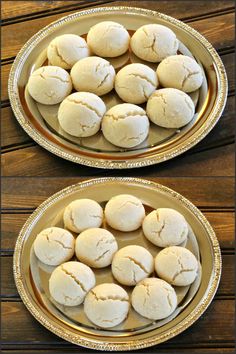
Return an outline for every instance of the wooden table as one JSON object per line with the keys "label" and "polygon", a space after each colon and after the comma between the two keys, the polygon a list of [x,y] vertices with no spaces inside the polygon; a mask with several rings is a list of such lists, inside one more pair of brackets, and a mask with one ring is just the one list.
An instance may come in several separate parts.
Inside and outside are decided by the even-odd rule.
{"label": "wooden table", "polygon": [[[219,289],[210,307],[192,327],[173,339],[156,347],[150,348],[145,352],[171,353],[228,354],[234,351],[234,249],[234,104],[234,1],[212,1],[40,1],[2,1],[3,36],[2,45],[2,163],[2,235],[1,258],[2,280],[2,345],[3,353],[23,354],[28,353],[58,353],[93,352],[68,343],[49,332],[35,320],[25,308],[15,288],[12,272],[12,258],[15,241],[21,227],[30,214],[38,205],[52,194],[69,185],[90,177],[110,175],[139,176],[159,182],[175,190],[190,199],[206,216],[216,231],[222,251],[223,265],[223,273]],[[125,5],[143,7],[160,11],[189,23],[209,40],[217,50],[223,60],[228,74],[229,84],[228,101],[223,115],[218,124],[208,136],[194,148],[181,156],[163,164],[135,170],[111,171],[101,170],[73,164],[56,157],[40,147],[24,133],[14,117],[10,107],[7,91],[7,83],[10,67],[19,49],[32,35],[44,26],[65,15],[92,6],[106,6]]]}

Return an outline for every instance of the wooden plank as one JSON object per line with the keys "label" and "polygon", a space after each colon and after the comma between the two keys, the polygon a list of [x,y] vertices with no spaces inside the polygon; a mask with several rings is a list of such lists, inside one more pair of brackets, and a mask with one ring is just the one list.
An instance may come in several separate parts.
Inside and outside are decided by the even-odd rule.
{"label": "wooden plank", "polygon": [[[72,1],[70,0],[64,1],[21,1],[2,1],[2,7],[1,12],[2,20],[7,20],[28,15],[28,16],[32,16],[34,14],[38,13],[43,14],[50,13],[54,10],[59,9],[70,6],[84,4],[86,1]],[[226,5],[225,3],[221,5]]]}
{"label": "wooden plank", "polygon": [[[235,293],[234,272],[234,261],[235,255],[230,255],[224,254],[222,258],[222,275],[220,284],[217,292],[217,296],[233,295]],[[13,265],[13,256],[5,256],[1,258],[1,270],[2,282],[1,295],[2,297],[13,298],[19,297],[15,284],[12,271]]]}
{"label": "wooden plank", "polygon": [[[154,178],[146,178],[146,179],[155,181],[168,187],[182,194],[198,207],[215,209],[218,208],[234,208],[234,178],[229,177],[221,178],[223,177],[195,178],[189,177],[170,178],[166,177]],[[74,178],[67,177],[59,178],[52,178],[48,177],[42,178],[32,178],[28,177],[22,178],[6,178],[2,178],[2,209],[31,209],[35,208],[47,198],[55,193],[68,186],[75,184],[84,180],[85,178],[78,177]]]}
{"label": "wooden plank", "polygon": [[[107,176],[107,170],[101,169],[96,169],[89,167],[78,165],[56,156],[37,145],[36,145],[6,152],[2,156],[2,175],[5,176],[63,176],[65,171],[67,171],[67,176],[75,176],[79,174],[81,176],[94,176],[98,175]],[[139,169],[138,173],[142,175],[155,176],[193,176],[234,176],[234,144],[223,146],[207,151],[192,153],[186,153],[177,157],[170,162],[169,161],[159,164],[158,167],[155,165]],[[125,171],[119,170],[111,170],[108,174],[116,176],[123,175]],[[134,168],[126,172],[127,175],[136,175],[137,171]]]}
{"label": "wooden plank", "polygon": [[1,141],[2,147],[7,146],[23,144],[30,142],[34,143],[33,142],[33,141],[25,132],[16,119],[12,110],[11,107],[6,107],[1,109]]}
{"label": "wooden plank", "polygon": [[[168,342],[165,344],[161,344],[157,346],[151,347],[145,350],[139,350],[140,353],[156,353],[158,350],[158,354],[167,354],[165,353],[172,354],[190,354],[190,348],[181,348],[179,345],[178,348],[168,346]],[[235,354],[234,347],[228,348],[230,347],[221,348],[223,347],[211,348],[191,348],[191,354]],[[66,354],[77,353],[82,349],[77,347],[70,347],[68,344],[66,348],[57,347],[57,349],[47,348],[47,354]],[[25,349],[19,349],[17,350],[2,350],[2,354],[25,354]],[[46,349],[31,349],[27,348],[27,354],[44,354]],[[94,353],[94,351],[83,348],[83,353]],[[37,348],[41,346],[37,344]]]}
{"label": "wooden plank", "polygon": [[[47,25],[51,22],[56,20],[60,18],[64,14],[58,14],[56,15],[50,16],[38,19],[31,20],[9,25],[2,28],[2,59],[10,58],[15,56],[26,41],[33,35],[42,28]],[[212,17],[210,21],[208,19],[204,19],[197,21],[193,22],[189,22],[189,25],[196,29],[202,34],[214,45],[216,49],[221,49],[226,47],[230,47],[234,45],[234,13],[230,13],[219,16]],[[72,10],[66,13],[69,14],[74,12]]]}
{"label": "wooden plank", "polygon": [[[168,354],[188,354],[191,352],[191,354],[235,354],[235,349],[233,346],[224,348],[220,347],[208,348],[193,348],[191,345],[191,351],[189,347],[185,348],[182,347],[181,344],[177,346],[172,346],[167,343],[163,344],[159,344],[158,346],[151,347],[147,349],[139,350],[140,353],[149,353]],[[64,354],[79,353],[82,349],[78,347],[73,347],[68,344],[65,348],[59,347],[55,349],[51,348],[47,348],[47,354]],[[27,354],[45,354],[45,349],[41,349],[42,347],[39,343],[36,350],[27,348]],[[2,354],[19,354],[21,353],[26,354],[25,349],[18,348],[17,350],[2,350]],[[94,353],[94,351],[87,349],[83,349],[83,354],[84,353]],[[132,350],[131,353],[135,353]]]}
{"label": "wooden plank", "polygon": [[[205,15],[212,12],[218,12],[223,11],[230,9],[234,6],[234,1],[213,1],[211,0],[206,3],[205,1],[195,1],[195,4],[190,1],[180,2],[176,9],[176,2],[169,0],[168,2],[164,1],[159,1],[158,3],[154,0],[148,1],[132,1],[132,3],[125,1],[120,2],[116,1],[114,5],[141,7],[171,14],[175,13],[178,17],[182,16],[187,13],[189,17],[193,17],[201,15]],[[75,4],[88,2],[90,7],[94,1],[89,0],[85,1],[73,1],[68,1],[3,1],[2,8],[2,20],[13,18],[20,16],[30,16],[35,13],[49,13],[59,8],[72,6]],[[113,4],[109,5],[113,7]]]}
{"label": "wooden plank", "polygon": [[[220,244],[221,249],[232,249],[234,246],[234,222],[235,214],[232,212],[203,212],[203,213],[211,224],[215,231]],[[12,253],[14,248],[15,242],[20,230],[25,222],[29,216],[29,213],[14,213],[12,214],[8,213],[6,214],[2,214],[2,226],[1,247],[2,251]]]}
{"label": "wooden plank", "polygon": [[[167,342],[167,346],[178,345],[178,347],[185,347],[185,345],[196,344],[199,346],[214,344],[216,346],[220,343],[234,344],[234,300],[215,300],[197,322],[188,329],[176,337]],[[40,341],[40,345],[61,344],[66,346],[65,341],[59,338],[37,323],[36,319],[29,313],[21,302],[2,302],[2,345],[13,342],[17,347],[22,344],[27,345],[37,345]],[[82,350],[84,353],[84,349],[76,347],[78,351]]]}

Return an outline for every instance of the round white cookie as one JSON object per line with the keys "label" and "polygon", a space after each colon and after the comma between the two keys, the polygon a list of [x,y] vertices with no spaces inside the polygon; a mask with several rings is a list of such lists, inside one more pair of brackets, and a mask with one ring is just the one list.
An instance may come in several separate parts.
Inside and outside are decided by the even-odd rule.
{"label": "round white cookie", "polygon": [[142,226],[145,237],[151,242],[155,245],[159,247],[166,247],[176,245],[178,245],[183,242],[187,239],[188,231],[188,226],[186,221],[182,214],[177,211],[173,209],[167,208],[158,208],[160,209],[154,210],[150,213],[144,218]]}
{"label": "round white cookie", "polygon": [[173,313],[177,306],[177,297],[174,288],[169,284],[165,281],[157,278],[146,278],[139,283],[134,289],[131,296],[131,301],[132,305],[136,312],[145,317],[152,320],[160,320],[165,318],[169,316]]}
{"label": "round white cookie", "polygon": [[124,67],[117,73],[115,81],[115,89],[120,98],[124,101],[129,103],[140,104],[146,102],[151,94],[154,92],[158,85],[157,75],[156,75],[155,71],[146,65],[137,63],[133,63],[135,64],[130,64]]}
{"label": "round white cookie", "polygon": [[120,249],[114,256],[112,262],[112,273],[115,279],[120,283],[124,285],[132,286],[136,284],[143,279],[148,277],[152,273],[154,269],[154,260],[151,254],[148,250],[143,247],[136,245],[130,245]]}
{"label": "round white cookie", "polygon": [[197,62],[192,58],[188,56],[180,55],[174,55],[166,58],[158,65],[157,70],[157,75],[161,85],[164,87],[176,88],[185,92],[192,92],[198,89],[202,84],[203,80],[203,76],[201,68]]}
{"label": "round white cookie", "polygon": [[85,91],[94,93],[100,96],[105,94],[109,92],[113,89],[114,85],[115,77],[115,70],[111,64],[106,60],[102,58],[94,56],[92,56],[80,60],[72,67],[71,74],[72,81],[74,86],[77,91]]}
{"label": "round white cookie", "polygon": [[87,229],[101,226],[103,219],[103,210],[99,204],[95,201],[90,199],[79,199],[73,201],[65,208],[63,216],[64,223],[65,227],[74,232],[79,233]]}
{"label": "round white cookie", "polygon": [[86,137],[94,135],[99,131],[101,123],[102,118],[106,111],[106,107],[104,103],[101,98],[94,94],[89,92],[77,92],[70,95],[63,100],[59,107],[58,114],[58,120],[60,125],[64,131],[73,136],[80,137]]}
{"label": "round white cookie", "polygon": [[126,148],[131,148],[136,146],[140,144],[147,138],[149,131],[149,121],[145,111],[140,107],[132,104],[124,103],[114,106],[106,112],[102,120],[102,131],[106,139],[113,144],[119,147]]}
{"label": "round white cookie", "polygon": [[146,110],[148,116],[151,121],[155,124],[162,127],[167,128],[179,128],[184,126],[189,123],[192,119],[194,115],[195,111],[195,107],[193,102],[191,98],[185,93],[179,90],[172,88],[166,88],[164,89],[156,90],[149,98],[147,103]]}
{"label": "round white cookie", "polygon": [[159,277],[165,280],[173,285],[180,286],[185,286],[189,285],[194,282],[196,278],[198,270],[198,262],[196,258],[192,252],[187,249],[183,247],[177,246],[172,246],[164,249],[160,251],[157,255],[155,259],[155,269]]}
{"label": "round white cookie", "polygon": [[64,34],[57,37],[52,40],[49,45],[47,49],[47,56],[50,64],[55,65],[61,67],[65,69],[71,69],[74,64],[81,59],[89,56],[90,52],[87,44],[84,38],[74,34]]}
{"label": "round white cookie", "polygon": [[27,86],[29,93],[32,97],[36,101],[42,104],[48,105],[52,105],[60,103],[65,97],[69,95],[72,90],[72,84],[70,76],[67,71],[57,66],[43,66],[33,72],[29,78],[28,84]]}
{"label": "round white cookie", "polygon": [[130,37],[128,32],[125,27],[120,24],[116,22],[110,21],[105,21],[98,23],[90,28],[87,37],[87,42],[89,46],[96,55],[103,57],[115,57],[119,56],[123,54],[128,50],[129,46]]}
{"label": "round white cookie", "polygon": [[130,44],[132,50],[136,56],[144,60],[151,62],[159,62],[168,56],[176,54],[179,46],[179,42],[176,37],[175,33],[167,27],[162,25],[156,24],[149,24],[141,27],[135,32],[131,38]]}
{"label": "round white cookie", "polygon": [[57,227],[51,227],[41,231],[37,236],[35,240],[33,245],[35,254],[40,261],[48,265],[52,266],[56,266],[64,262],[69,260],[74,254],[75,245],[75,241],[73,235],[68,231],[64,229]]}
{"label": "round white cookie", "polygon": [[107,266],[111,264],[113,256],[118,249],[118,246],[115,238],[112,233],[105,229],[99,228],[90,228],[80,233],[76,240],[75,247],[75,252],[78,259],[89,266],[96,268],[102,268]]}
{"label": "round white cookie", "polygon": [[82,263],[74,261],[70,262],[67,262],[57,267],[52,273],[49,280],[49,292],[53,299],[62,305],[71,306],[75,306],[79,305],[83,302],[85,297],[89,290],[93,288],[96,282],[94,273],[89,267]]}
{"label": "round white cookie", "polygon": [[145,216],[145,210],[141,201],[137,198],[131,195],[125,194],[120,194],[122,195],[117,195],[111,198],[107,203],[104,211],[106,222],[113,228],[117,230],[126,232],[133,231],[139,228],[142,224],[142,222]]}
{"label": "round white cookie", "polygon": [[103,328],[107,328],[116,326],[125,320],[128,314],[130,306],[129,301],[129,297],[126,291],[120,286],[116,284],[110,283],[104,283],[97,286],[91,290],[87,295],[84,302],[84,310],[86,315],[91,322],[98,326]]}

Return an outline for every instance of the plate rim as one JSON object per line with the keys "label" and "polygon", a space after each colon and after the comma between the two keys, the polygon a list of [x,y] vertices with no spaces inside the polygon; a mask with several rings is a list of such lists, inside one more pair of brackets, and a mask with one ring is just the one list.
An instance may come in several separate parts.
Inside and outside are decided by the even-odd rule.
{"label": "plate rim", "polygon": [[[187,24],[168,15],[152,10],[137,7],[117,6],[104,7],[92,8],[72,13],[52,22],[40,30],[28,40],[20,50],[13,63],[10,71],[8,83],[8,93],[12,109],[16,118],[21,126],[30,137],[41,146],[50,152],[60,157],[73,162],[91,167],[107,169],[115,169],[136,168],[148,166],[166,161],[180,155],[194,146],[206,136],[213,128],[218,121],[224,109],[227,98],[228,84],[226,72],[222,60],[214,48],[206,38]],[[217,80],[219,87],[218,93],[213,108],[204,124],[186,140],[178,144],[174,147],[170,147],[168,151],[159,153],[157,151],[156,155],[149,157],[144,156],[125,160],[108,159],[104,159],[97,157],[87,157],[83,155],[69,152],[61,148],[55,143],[46,138],[31,125],[30,121],[24,118],[24,112],[21,105],[15,81],[18,67],[23,60],[24,54],[31,49],[35,39],[42,37],[43,38],[49,33],[53,32],[55,28],[59,27],[61,23],[79,17],[102,12],[106,13],[113,12],[121,12],[123,11],[146,15],[160,18],[168,21],[187,31],[199,41],[210,54],[216,67]]]}
{"label": "plate rim", "polygon": [[[127,177],[101,177],[87,180],[74,184],[63,189],[54,194],[41,203],[33,213],[29,217],[23,226],[17,238],[13,258],[13,272],[16,286],[20,296],[24,304],[29,311],[36,319],[40,323],[50,331],[60,337],[74,344],[87,348],[106,351],[120,351],[141,349],[155,345],[174,337],[192,325],[205,311],[210,304],[217,290],[220,279],[222,267],[222,261],[219,243],[215,233],[212,227],[206,218],[195,205],[179,193],[159,183],[139,178]],[[72,333],[69,329],[62,328],[60,324],[51,322],[40,313],[38,305],[33,303],[31,298],[27,291],[21,271],[21,255],[25,237],[35,221],[47,208],[57,201],[74,192],[79,189],[87,188],[97,184],[102,184],[107,182],[117,183],[132,183],[140,186],[153,188],[168,194],[177,199],[184,206],[191,210],[196,218],[201,222],[207,233],[213,249],[213,270],[209,284],[201,300],[197,305],[196,308],[174,327],[160,334],[151,333],[155,330],[146,333],[148,337],[135,339],[135,336],[128,341],[118,342],[105,342],[94,337],[92,339],[87,337],[86,334],[80,332],[77,334]]]}

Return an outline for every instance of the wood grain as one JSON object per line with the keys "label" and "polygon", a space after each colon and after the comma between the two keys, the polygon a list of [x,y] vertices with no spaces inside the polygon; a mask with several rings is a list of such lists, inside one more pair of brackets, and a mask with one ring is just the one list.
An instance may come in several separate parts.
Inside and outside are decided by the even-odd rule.
{"label": "wood grain", "polygon": [[[189,1],[179,2],[178,7],[176,7],[176,1],[159,1],[158,3],[154,0],[145,1],[118,1],[114,2],[114,6],[128,6],[141,7],[171,14],[179,17],[184,15],[187,13],[189,17],[201,16],[214,13],[225,11],[234,7],[234,1],[208,1],[208,5],[207,7],[205,1],[195,1],[196,5]],[[67,8],[79,3],[81,5],[85,3],[90,7],[94,5],[94,1],[89,0],[85,1],[74,1],[68,0],[66,1],[3,1],[2,8],[2,19],[4,20],[26,15],[31,16],[35,13],[44,13],[44,15],[49,14],[54,10],[65,7]],[[112,0],[106,2],[110,2],[109,6],[113,6]]]}
{"label": "wood grain", "polygon": [[118,176],[122,175],[133,176],[138,174],[144,176],[192,176],[234,176],[234,144],[220,147],[208,151],[198,152],[193,154],[189,153],[182,154],[171,161],[164,162],[156,166],[156,165],[140,168],[137,172],[135,169],[125,170],[112,170],[108,172],[106,170],[83,166],[67,161],[56,156],[37,145],[31,146],[25,148],[7,152],[2,155],[2,172],[3,176],[62,176],[66,170],[68,176],[97,176],[95,175],[103,176],[110,175]]}
{"label": "wood grain", "polygon": [[85,5],[87,1],[29,1],[21,1],[3,1],[1,10],[2,20],[8,20],[13,18],[26,17],[30,17],[34,14],[38,13],[42,15],[50,14],[54,10],[58,10],[67,7],[79,5]]}
{"label": "wood grain", "polygon": [[[221,249],[232,249],[234,246],[234,220],[235,214],[232,212],[208,212],[204,211],[203,213],[211,224],[215,231],[220,244]],[[1,251],[9,253],[12,255],[16,240],[20,230],[30,214],[26,212],[21,214],[19,213],[11,213],[2,214],[2,225]]]}
{"label": "wood grain", "polygon": [[[163,349],[163,344],[146,349],[140,350],[139,349],[138,353],[154,353],[158,352],[158,354],[190,354],[190,348],[181,348],[181,345],[178,345],[178,348],[173,347],[169,346],[166,342]],[[233,346],[225,348],[220,347],[214,348],[195,348],[191,347],[191,353],[194,354],[236,354]],[[78,353],[82,351],[84,353],[94,353],[94,351],[87,349],[83,349],[79,347],[73,347],[68,344],[65,349],[59,346],[56,350],[55,345],[51,348],[47,348],[47,354],[67,354]],[[2,350],[2,354],[25,354],[25,350],[19,349],[17,350]],[[27,354],[44,354],[46,349],[29,349],[28,345]],[[134,354],[134,351],[129,352]]]}
{"label": "wood grain", "polygon": [[[217,292],[217,296],[233,296],[235,292],[234,273],[234,255],[228,255],[224,254],[222,258],[222,275],[220,284],[219,288]],[[5,298],[19,298],[19,296],[15,284],[12,271],[13,265],[13,256],[1,256],[1,269],[2,283],[1,296]]]}
{"label": "wood grain", "polygon": [[[159,178],[145,178],[167,186],[183,195],[198,207],[215,209],[218,208],[234,208],[234,178],[228,177],[223,178],[219,177],[211,178],[188,178],[184,177],[176,178],[161,177]],[[28,177],[22,178],[8,178],[2,178],[2,209],[8,210],[11,209],[34,209],[47,198],[57,192],[66,187],[84,180],[84,178],[77,177],[77,178],[64,177],[60,178],[32,178]]]}
{"label": "wood grain", "polygon": [[[55,15],[18,23],[9,25],[2,28],[2,59],[6,60],[7,58],[16,56],[16,55],[25,42],[40,29],[52,22],[60,18],[64,14],[58,14],[60,15]],[[189,22],[189,25],[196,29],[210,41],[214,46],[218,50],[223,48],[230,47],[234,46],[234,13],[230,13],[210,18],[212,20],[204,19],[197,21]],[[67,14],[73,13],[73,11],[69,11]]]}
{"label": "wood grain", "polygon": [[[207,310],[195,324],[185,331],[176,337],[168,341],[168,345],[176,345],[181,346],[197,344],[199,346],[214,344],[215,345],[222,343],[233,344],[234,338],[234,300],[214,300]],[[21,302],[2,302],[2,345],[9,343],[13,343],[18,349],[20,344],[29,345],[27,344],[38,345],[38,343],[47,345],[51,344],[57,344],[61,343],[66,346],[65,340],[64,341],[48,331],[34,319]]]}

